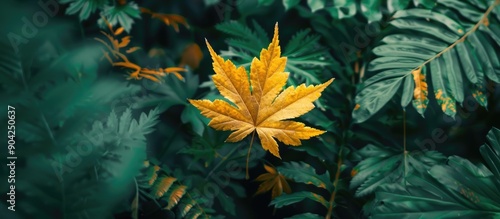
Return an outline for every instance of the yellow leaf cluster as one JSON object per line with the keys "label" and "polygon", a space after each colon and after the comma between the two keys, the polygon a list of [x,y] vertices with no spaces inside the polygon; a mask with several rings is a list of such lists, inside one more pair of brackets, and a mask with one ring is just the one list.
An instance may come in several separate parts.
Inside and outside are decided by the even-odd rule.
{"label": "yellow leaf cluster", "polygon": [[[103,40],[99,38],[94,39],[99,42],[105,46],[107,50],[103,50],[103,58],[106,58],[113,66],[126,68],[132,70],[127,79],[134,79],[139,80],[143,78],[151,80],[155,82],[160,82],[159,78],[171,73],[181,80],[183,80],[183,76],[178,73],[182,71],[186,71],[184,68],[178,67],[161,68],[157,69],[152,69],[144,68],[137,64],[130,61],[125,54],[122,53],[121,50],[126,48],[130,42],[130,36],[125,36],[118,39],[120,35],[124,32],[124,28],[120,27],[114,30],[111,24],[104,18],[103,18],[106,23],[111,34],[101,31],[101,33],[109,40],[109,44]],[[128,54],[137,51],[140,47],[131,47],[124,52]]]}
{"label": "yellow leaf cluster", "polygon": [[267,172],[262,174],[255,179],[256,181],[260,181],[261,183],[258,188],[257,192],[254,194],[256,195],[264,193],[268,191],[272,191],[271,196],[272,194],[272,199],[273,199],[279,196],[284,192],[287,193],[291,193],[291,189],[285,177],[281,174],[274,168],[270,166],[264,164],[264,167]]}
{"label": "yellow leaf cluster", "polygon": [[332,83],[333,78],[326,82],[317,86],[301,84],[297,87],[289,87],[283,90],[290,73],[284,72],[287,60],[286,56],[281,58],[281,51],[278,38],[278,25],[276,24],[273,38],[268,48],[261,51],[260,59],[254,58],[251,63],[250,80],[244,67],[237,67],[229,60],[225,60],[214,52],[207,40],[207,44],[213,61],[213,67],[216,74],[212,78],[216,87],[225,98],[232,103],[218,99],[214,101],[204,100],[189,100],[191,104],[198,108],[203,115],[211,119],[209,126],[219,130],[229,130],[233,131],[226,141],[231,142],[238,142],[250,134],[253,136],[257,133],[263,148],[277,157],[280,157],[276,139],[288,145],[296,146],[301,145],[301,141],[324,133],[324,131],[309,127],[302,123],[288,120],[303,115],[314,108],[313,102],[318,99],[325,88]]}

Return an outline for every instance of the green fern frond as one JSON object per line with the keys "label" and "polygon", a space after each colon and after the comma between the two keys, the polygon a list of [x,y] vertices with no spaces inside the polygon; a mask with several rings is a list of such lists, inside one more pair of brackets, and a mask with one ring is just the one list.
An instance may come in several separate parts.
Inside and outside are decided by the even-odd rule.
{"label": "green fern frond", "polygon": [[[359,105],[352,114],[357,123],[365,121],[382,108],[396,93],[403,86],[401,106],[405,108],[408,104],[411,96],[418,98],[428,98],[419,95],[427,86],[417,89],[410,85],[418,83],[412,79],[417,71],[423,71],[431,80],[435,98],[445,114],[454,117],[456,113],[456,102],[463,104],[465,94],[468,90],[479,103],[486,107],[487,79],[496,83],[500,83],[500,62],[494,48],[499,48],[500,22],[496,13],[500,1],[494,1],[488,6],[476,1],[441,1],[433,10],[419,9],[410,9],[396,12],[386,35],[372,51],[377,56],[368,65],[368,75],[373,75],[364,82],[364,86],[358,93],[355,101]],[[428,105],[424,104],[412,105],[423,116]]]}
{"label": "green fern frond", "polygon": [[79,19],[82,21],[88,19],[88,17],[98,9],[102,9],[107,3],[108,5],[108,0],[58,0],[63,4],[70,4],[68,8],[66,10],[66,14],[70,15],[77,14],[79,15]]}
{"label": "green fern frond", "polygon": [[351,174],[353,177],[350,183],[350,188],[353,189],[357,188],[355,196],[360,197],[366,196],[372,194],[380,185],[397,182],[403,182],[410,175],[421,174],[435,165],[445,162],[445,158],[441,153],[434,151],[430,151],[414,153],[402,152],[388,148],[383,148],[372,145],[368,145],[358,151],[358,155],[362,157],[362,161],[354,168]]}
{"label": "green fern frond", "polygon": [[[17,176],[20,182],[16,185],[20,194],[30,198],[20,204],[20,215],[30,218],[81,217],[104,218],[111,218],[112,206],[122,201],[120,196],[129,190],[128,186],[139,172],[142,166],[142,161],[146,158],[145,141],[136,141],[135,147],[128,146],[126,142],[117,140],[123,137],[118,128],[121,123],[128,123],[135,120],[130,115],[118,116],[113,110],[104,122],[95,122],[89,131],[86,126],[79,125],[80,128],[72,128],[63,132],[52,132],[62,136],[54,136],[53,140],[59,145],[64,145],[64,150],[52,152],[50,157],[32,150],[25,151],[31,156],[21,156],[28,164],[20,171],[32,174],[21,174]],[[32,144],[37,144],[37,142],[18,142],[25,148],[33,148]],[[45,142],[49,136],[42,136],[40,141]],[[156,117],[158,116],[149,112],[148,116]],[[140,133],[147,133],[144,131],[136,130]],[[23,121],[22,117],[17,121]]]}
{"label": "green fern frond", "polygon": [[[407,9],[411,5],[410,0],[387,1],[375,0],[362,0],[360,4],[361,8],[361,13],[369,22],[378,21],[382,19],[383,15],[383,11],[386,10],[389,15],[399,10]],[[418,7],[422,7],[427,9],[431,9],[435,7],[437,0],[413,0],[413,5]]]}
{"label": "green fern frond", "polygon": [[251,54],[259,54],[260,52],[260,48],[264,48],[269,44],[267,35],[263,30],[261,26],[254,22],[254,29],[259,30],[259,32],[253,31],[247,26],[243,25],[239,22],[235,21],[227,21],[229,22],[221,23],[215,26],[217,30],[221,31],[236,38],[228,38],[227,40],[228,45],[247,51]]}
{"label": "green fern frond", "polygon": [[[403,185],[398,183],[381,186],[380,190],[376,194],[373,210],[367,212],[373,218],[394,218],[407,217],[410,213],[412,217],[421,218],[496,218],[500,216],[500,196],[498,167],[500,166],[499,148],[500,130],[494,128],[488,133],[489,145],[483,145],[480,149],[483,156],[487,162],[489,169],[482,165],[476,165],[465,159],[455,156],[449,157],[447,164],[436,165],[429,170],[427,175],[412,175],[407,178],[406,184]],[[403,205],[400,203],[407,203]]]}

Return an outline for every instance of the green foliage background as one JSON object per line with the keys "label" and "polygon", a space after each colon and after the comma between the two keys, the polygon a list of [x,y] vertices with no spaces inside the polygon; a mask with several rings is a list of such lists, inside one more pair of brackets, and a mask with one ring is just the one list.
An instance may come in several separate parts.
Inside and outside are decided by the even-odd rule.
{"label": "green foliage background", "polygon": [[[500,129],[500,89],[500,8],[498,0],[196,0],[181,1],[61,0],[45,11],[42,3],[57,1],[8,0],[0,3],[0,124],[0,132],[5,140],[1,150],[2,160],[7,164],[7,105],[15,107],[16,151],[16,212],[9,211],[6,194],[0,205],[2,218],[471,218],[500,218]],[[337,78],[315,103],[317,107],[299,120],[328,132],[297,147],[280,146],[281,160],[265,152],[260,146],[253,147],[250,158],[250,180],[245,179],[245,161],[250,138],[238,143],[224,142],[229,133],[214,130],[207,126],[208,121],[186,99],[222,99],[210,79],[213,71],[205,40],[222,56],[248,68],[251,61],[270,42],[275,22],[279,23],[281,48],[288,61],[286,69],[291,75],[289,85],[322,83],[332,77]],[[183,72],[184,82],[168,74],[160,84],[146,80],[126,80],[127,70],[113,67],[103,60],[102,46],[94,38],[103,36],[100,31],[107,31],[102,15],[114,26],[122,26],[132,38],[131,45],[142,47],[128,58],[146,68],[163,68],[177,66],[187,45],[195,43],[201,47],[203,57],[198,68]],[[270,193],[254,196],[259,184],[253,180],[265,171],[262,164],[274,166],[290,183],[292,194],[283,194],[272,200]],[[159,13],[180,15],[186,18],[190,28],[181,25],[177,33],[173,27],[140,12],[141,6]],[[414,100],[415,82],[411,72],[421,69],[428,87],[425,101]],[[8,167],[2,163],[0,185],[1,194],[9,192]]]}

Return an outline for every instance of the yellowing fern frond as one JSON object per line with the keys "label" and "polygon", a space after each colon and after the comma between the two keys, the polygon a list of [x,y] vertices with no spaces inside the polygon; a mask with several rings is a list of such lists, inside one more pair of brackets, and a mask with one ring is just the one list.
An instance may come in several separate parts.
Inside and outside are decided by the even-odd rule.
{"label": "yellowing fern frond", "polygon": [[153,190],[153,193],[157,199],[163,196],[169,189],[177,179],[176,178],[167,176],[168,177],[162,177],[156,185],[155,183],[155,186]]}
{"label": "yellowing fern frond", "polygon": [[108,39],[109,43],[99,38],[93,38],[102,44],[106,47],[108,51],[103,50],[103,55],[102,59],[106,58],[112,66],[126,68],[131,70],[127,78],[128,80],[132,79],[139,80],[145,78],[155,82],[160,82],[160,78],[164,77],[167,74],[174,74],[178,79],[183,80],[182,76],[179,72],[187,71],[184,68],[176,67],[161,68],[157,69],[152,69],[144,68],[137,64],[132,62],[128,59],[126,55],[121,52],[122,49],[126,49],[124,53],[129,54],[138,51],[139,47],[132,47],[127,49],[125,48],[131,43],[131,36],[127,36],[119,37],[124,31],[124,27],[118,27],[115,31],[111,25],[104,17],[103,19],[108,27],[110,34],[103,31],[100,32]]}
{"label": "yellowing fern frond", "polygon": [[183,185],[180,185],[174,189],[171,193],[168,200],[168,204],[166,208],[165,209],[169,210],[173,208],[173,207],[177,205],[181,198],[185,195],[187,186]]}
{"label": "yellowing fern frond", "polygon": [[143,189],[147,189],[149,194],[148,198],[153,198],[159,200],[164,200],[169,203],[165,206],[159,206],[162,208],[171,210],[177,206],[181,216],[180,218],[197,218],[203,215],[203,218],[209,218],[204,209],[197,201],[197,197],[193,197],[189,194],[187,186],[180,183],[177,178],[165,174],[161,167],[147,160],[143,164],[142,174],[136,178],[138,178],[139,188]]}
{"label": "yellowing fern frond", "polygon": [[192,209],[195,204],[196,204],[194,200],[191,200],[191,201],[187,203],[180,208],[181,210],[181,215],[182,217],[186,216],[187,213]]}

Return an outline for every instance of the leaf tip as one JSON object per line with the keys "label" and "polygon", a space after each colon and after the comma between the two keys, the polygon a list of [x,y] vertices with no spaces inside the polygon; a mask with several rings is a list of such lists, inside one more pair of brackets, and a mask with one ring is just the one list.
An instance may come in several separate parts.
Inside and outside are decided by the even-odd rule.
{"label": "leaf tip", "polygon": [[335,79],[336,78],[332,78],[323,84],[325,84],[325,86],[329,86]]}

